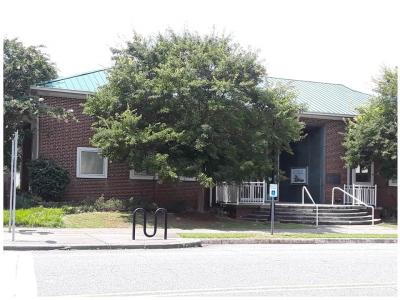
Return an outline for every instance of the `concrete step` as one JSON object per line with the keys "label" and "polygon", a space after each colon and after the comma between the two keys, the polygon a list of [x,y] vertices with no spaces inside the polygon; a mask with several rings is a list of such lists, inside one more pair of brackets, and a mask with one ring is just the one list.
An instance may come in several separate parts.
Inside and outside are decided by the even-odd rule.
{"label": "concrete step", "polygon": [[[362,221],[319,221],[319,225],[371,225],[371,220],[364,220]],[[292,220],[288,220],[282,219],[278,221],[281,223],[287,223],[306,224],[315,224],[315,219],[314,221],[310,220],[300,220],[295,222]],[[381,219],[374,219],[374,224],[378,224],[382,222]]]}
{"label": "concrete step", "polygon": [[[339,216],[345,215],[348,216],[359,216],[366,215],[370,214],[366,211],[358,212],[332,212],[322,211],[324,212],[318,211],[319,216],[320,215]],[[316,211],[308,212],[299,212],[301,213],[294,211],[277,211],[274,213],[278,214],[297,215],[315,215],[316,213]],[[266,214],[268,213],[260,212],[252,212],[252,214]]]}
{"label": "concrete step", "polygon": [[[328,216],[318,216],[318,219],[321,220],[367,220],[371,220],[372,216],[371,215],[367,215],[365,216],[334,216],[336,217]],[[301,216],[283,215],[279,215],[281,216],[276,216],[278,220],[283,219],[299,220],[306,219],[314,219],[316,218],[315,214],[314,216]]]}

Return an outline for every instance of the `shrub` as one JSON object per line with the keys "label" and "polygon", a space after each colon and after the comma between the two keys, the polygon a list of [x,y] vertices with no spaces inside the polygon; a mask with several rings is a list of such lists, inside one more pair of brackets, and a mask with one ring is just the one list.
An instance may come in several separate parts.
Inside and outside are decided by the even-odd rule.
{"label": "shrub", "polygon": [[179,213],[186,211],[186,202],[183,200],[172,200],[165,203],[164,208],[167,209],[168,212]]}
{"label": "shrub", "polygon": [[136,198],[132,197],[126,200],[123,200],[124,205],[124,209],[127,210],[131,211],[137,208],[143,208],[147,211],[155,211],[158,207],[156,203],[146,199],[140,198]]}
{"label": "shrub", "polygon": [[38,206],[41,200],[41,197],[27,193],[20,193],[22,194],[17,194],[16,199],[16,208],[18,209],[25,208],[29,208],[33,207]]}
{"label": "shrub", "polygon": [[69,182],[68,172],[64,169],[56,165],[55,161],[44,159],[38,159],[30,162],[30,179],[32,191],[33,193],[42,197],[46,201],[56,201],[60,200]]}

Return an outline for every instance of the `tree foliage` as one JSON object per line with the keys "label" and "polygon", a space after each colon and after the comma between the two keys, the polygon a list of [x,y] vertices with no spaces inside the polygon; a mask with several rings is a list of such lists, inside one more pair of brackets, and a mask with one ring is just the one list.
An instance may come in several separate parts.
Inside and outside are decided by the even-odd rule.
{"label": "tree foliage", "polygon": [[32,46],[26,47],[17,39],[6,39],[4,41],[3,65],[4,81],[4,145],[5,163],[8,164],[11,150],[11,140],[14,133],[17,130],[23,131],[21,135],[22,137],[30,132],[24,131],[24,124],[30,121],[34,117],[40,115],[49,115],[56,118],[65,119],[71,117],[71,113],[61,108],[57,108],[47,105],[37,97],[29,95],[30,86],[44,81],[56,78],[57,74],[54,63],[50,61],[47,55],[41,51],[44,46]]}
{"label": "tree foliage", "polygon": [[263,178],[272,171],[276,159],[280,151],[290,151],[289,143],[299,139],[302,125],[298,120],[299,107],[293,103],[293,93],[281,87],[266,89],[265,84],[266,71],[254,52],[244,50],[227,37],[214,34],[203,36],[185,31],[180,34],[170,31],[146,39],[136,33],[123,49],[113,49],[114,67],[108,72],[108,83],[86,102],[84,112],[95,118],[92,144],[102,149],[102,154],[115,161],[126,161],[134,170],[155,173],[163,180],[178,180],[179,176],[196,177],[205,187],[222,181],[237,182],[247,179]]}
{"label": "tree foliage", "polygon": [[359,165],[363,167],[369,166],[372,162],[376,162],[378,167],[378,172],[388,179],[392,178],[397,176],[397,86],[398,74],[397,69],[384,68],[381,77],[375,81],[376,87],[374,91],[375,93],[371,100],[369,105],[359,109],[359,115],[353,120],[349,121],[344,140],[344,146],[346,150],[344,159],[347,165],[353,168]]}

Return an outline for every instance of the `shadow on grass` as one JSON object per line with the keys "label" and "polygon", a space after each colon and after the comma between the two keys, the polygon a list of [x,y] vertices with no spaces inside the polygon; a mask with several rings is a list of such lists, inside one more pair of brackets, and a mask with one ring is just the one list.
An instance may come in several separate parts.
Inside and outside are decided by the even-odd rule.
{"label": "shadow on grass", "polygon": [[[187,230],[200,229],[228,231],[261,231],[270,230],[270,222],[261,222],[249,221],[219,216],[209,213],[186,212],[181,214],[168,213],[168,229],[178,229]],[[313,228],[313,225],[291,224],[287,224],[275,223],[275,229],[296,229]],[[154,215],[150,213],[147,216],[147,227],[152,228],[154,225]],[[132,213],[125,213],[120,216],[126,222],[132,224]],[[136,217],[136,226],[141,227],[143,224],[143,215],[139,213]],[[164,222],[162,215],[158,215],[158,226],[163,228]]]}

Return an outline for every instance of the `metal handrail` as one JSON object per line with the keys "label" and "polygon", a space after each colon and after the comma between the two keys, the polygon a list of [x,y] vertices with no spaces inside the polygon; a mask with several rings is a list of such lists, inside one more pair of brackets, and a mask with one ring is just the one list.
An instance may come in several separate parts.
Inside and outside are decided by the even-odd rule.
{"label": "metal handrail", "polygon": [[371,208],[372,214],[372,225],[374,225],[374,207],[370,205],[368,205],[363,202],[354,196],[342,189],[338,187],[334,187],[332,190],[332,206],[334,202],[334,192],[335,190],[339,190],[345,194],[349,196],[354,200],[355,200],[366,207],[367,207]]}
{"label": "metal handrail", "polygon": [[307,193],[307,194],[312,202],[316,208],[316,226],[318,226],[318,214],[319,216],[318,210],[318,206],[315,202],[313,198],[305,185],[304,187],[303,185],[302,190],[302,203],[304,206],[304,191],[308,192]]}

